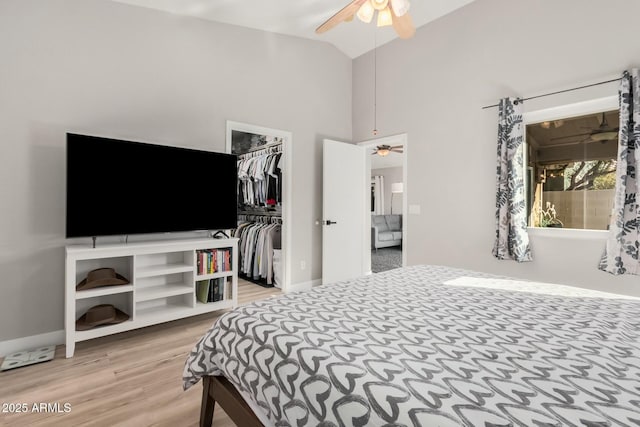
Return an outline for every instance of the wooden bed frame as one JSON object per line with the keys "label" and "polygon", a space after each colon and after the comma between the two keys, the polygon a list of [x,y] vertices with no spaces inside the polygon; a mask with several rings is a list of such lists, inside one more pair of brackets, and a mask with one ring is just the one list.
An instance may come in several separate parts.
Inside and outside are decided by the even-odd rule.
{"label": "wooden bed frame", "polygon": [[216,401],[229,417],[237,426],[246,427],[264,427],[264,426],[232,384],[223,376],[205,376],[203,379],[203,389],[200,418],[200,427],[212,427],[212,425],[215,405]]}

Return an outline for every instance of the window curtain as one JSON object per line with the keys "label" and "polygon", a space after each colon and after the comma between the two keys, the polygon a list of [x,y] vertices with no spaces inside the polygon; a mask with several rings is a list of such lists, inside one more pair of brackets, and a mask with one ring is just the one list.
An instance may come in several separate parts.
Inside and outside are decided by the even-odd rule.
{"label": "window curtain", "polygon": [[599,269],[616,275],[625,274],[640,274],[640,263],[639,259],[640,243],[640,210],[638,196],[640,188],[640,181],[637,177],[637,172],[640,168],[640,72],[637,68],[623,73],[619,91],[620,109],[620,123],[614,207],[609,234],[604,254],[600,262]]}
{"label": "window curtain", "polygon": [[381,215],[385,214],[384,209],[384,176],[373,176],[374,194],[374,207],[373,214],[377,215]]}
{"label": "window curtain", "polygon": [[522,103],[516,99],[506,98],[499,102],[499,115],[497,157],[496,212],[496,238],[492,254],[499,259],[509,259],[521,262],[532,261],[528,235],[526,230],[527,224],[524,178],[525,169],[524,164],[524,128],[522,118]]}

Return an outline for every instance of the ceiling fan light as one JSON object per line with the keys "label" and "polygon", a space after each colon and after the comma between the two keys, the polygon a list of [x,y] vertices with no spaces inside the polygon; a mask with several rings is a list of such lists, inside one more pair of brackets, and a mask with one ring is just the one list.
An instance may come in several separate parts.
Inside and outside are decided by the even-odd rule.
{"label": "ceiling fan light", "polygon": [[395,15],[399,17],[404,15],[408,12],[410,5],[409,1],[407,0],[390,0],[393,11]]}
{"label": "ceiling fan light", "polygon": [[392,17],[390,9],[388,7],[378,12],[377,25],[378,27],[391,26],[392,24]]}
{"label": "ceiling fan light", "polygon": [[387,156],[390,152],[390,149],[386,148],[380,148],[377,150],[377,154],[383,157]]}
{"label": "ceiling fan light", "polygon": [[388,5],[389,0],[371,0],[371,1],[373,8],[379,11],[384,10]]}
{"label": "ceiling fan light", "polygon": [[358,18],[363,22],[365,23],[369,23],[372,21],[375,10],[369,0],[367,0],[362,4],[357,13]]}

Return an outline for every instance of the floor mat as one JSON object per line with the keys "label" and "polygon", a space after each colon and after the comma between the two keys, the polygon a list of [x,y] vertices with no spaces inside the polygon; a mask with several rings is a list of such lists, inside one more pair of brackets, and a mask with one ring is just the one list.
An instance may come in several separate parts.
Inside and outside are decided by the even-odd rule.
{"label": "floor mat", "polygon": [[0,368],[0,371],[4,371],[21,367],[52,360],[55,354],[55,346],[48,346],[44,347],[40,347],[36,349],[17,352],[6,356]]}

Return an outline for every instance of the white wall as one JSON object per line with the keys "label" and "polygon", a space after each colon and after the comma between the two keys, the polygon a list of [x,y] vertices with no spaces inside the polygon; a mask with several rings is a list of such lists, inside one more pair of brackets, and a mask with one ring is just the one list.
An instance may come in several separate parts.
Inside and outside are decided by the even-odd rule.
{"label": "white wall", "polygon": [[[324,137],[346,140],[351,138],[351,60],[328,44],[241,28],[100,0],[0,0],[0,201],[0,341],[63,329],[63,305],[65,193],[65,132],[71,131],[224,152],[226,119],[291,131],[293,135],[294,215],[292,222],[292,283],[308,282],[321,276],[321,229],[313,224],[321,215],[321,142]],[[298,268],[304,259],[307,269]],[[99,173],[118,173],[116,169]]]}
{"label": "white wall", "polygon": [[[482,106],[494,104],[504,96],[529,96],[619,77],[624,69],[640,65],[640,44],[635,36],[640,8],[640,2],[632,0],[589,1],[579,0],[539,0],[534,2],[499,0],[480,0],[419,29],[413,39],[395,41],[381,47],[378,52],[378,85],[377,101],[378,127],[382,136],[406,132],[412,142],[408,168],[409,204],[422,206],[421,215],[409,215],[410,236],[407,251],[409,264],[428,263],[462,267],[529,279],[562,282],[600,290],[640,295],[640,279],[636,276],[615,277],[596,269],[604,244],[604,234],[579,238],[558,234],[553,236],[531,235],[535,262],[522,264],[494,259],[491,254],[494,236],[497,109],[481,110]],[[353,79],[353,118],[354,140],[366,139],[371,133],[373,112],[373,74],[371,53],[354,60]],[[617,84],[525,102],[525,112],[616,94]]]}
{"label": "white wall", "polygon": [[[371,176],[384,176],[384,193],[385,197],[384,202],[384,214],[391,214],[391,203],[392,199],[391,186],[394,183],[403,183],[403,167],[393,167],[391,168],[387,168],[371,169]],[[403,193],[398,193],[393,195],[393,214],[402,214],[402,203]]]}

